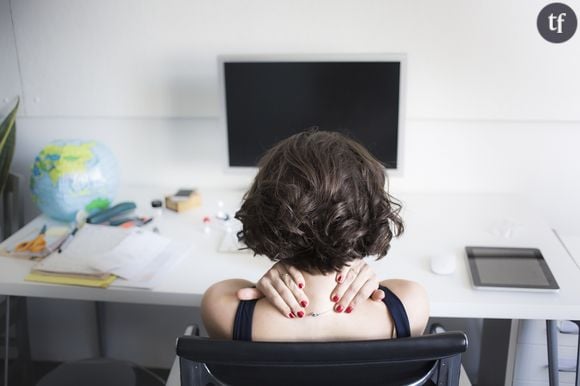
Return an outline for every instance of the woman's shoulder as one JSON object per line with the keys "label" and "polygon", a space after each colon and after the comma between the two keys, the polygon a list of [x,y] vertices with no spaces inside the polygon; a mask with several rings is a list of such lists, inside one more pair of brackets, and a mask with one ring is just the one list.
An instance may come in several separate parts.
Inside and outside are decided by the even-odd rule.
{"label": "woman's shoulder", "polygon": [[386,287],[396,295],[400,299],[403,304],[408,317],[412,336],[420,335],[424,332],[429,316],[430,309],[427,291],[425,289],[420,283],[402,279],[389,279],[381,282],[380,284]]}
{"label": "woman's shoulder", "polygon": [[246,280],[238,279],[229,279],[214,284],[207,289],[203,296],[201,307],[201,314],[204,325],[210,337],[215,338],[232,339],[232,334],[235,316],[239,302],[238,298],[236,294],[239,289],[253,286],[253,283]]}

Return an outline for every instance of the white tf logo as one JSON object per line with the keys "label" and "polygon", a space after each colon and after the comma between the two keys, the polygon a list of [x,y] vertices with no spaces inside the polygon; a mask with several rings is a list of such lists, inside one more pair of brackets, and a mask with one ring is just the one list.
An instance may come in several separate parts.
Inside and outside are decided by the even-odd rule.
{"label": "white tf logo", "polygon": [[[551,31],[557,31],[558,35],[562,33],[562,24],[566,15],[566,13],[560,13],[557,17],[553,14],[552,14],[548,17],[549,21],[549,27]],[[557,24],[557,26],[554,25]]]}
{"label": "white tf logo", "polygon": [[570,39],[575,33],[577,26],[577,20],[575,12],[568,6],[562,3],[551,3],[543,8],[540,12],[537,19],[537,27],[540,34],[546,41],[553,43],[561,43]]}

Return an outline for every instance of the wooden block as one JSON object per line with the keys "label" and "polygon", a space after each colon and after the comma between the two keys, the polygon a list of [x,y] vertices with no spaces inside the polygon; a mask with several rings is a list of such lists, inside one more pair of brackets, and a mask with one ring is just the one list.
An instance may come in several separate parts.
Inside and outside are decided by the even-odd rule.
{"label": "wooden block", "polygon": [[195,190],[187,197],[177,197],[174,195],[165,197],[165,205],[167,209],[173,210],[177,212],[182,212],[197,207],[201,206],[201,197]]}

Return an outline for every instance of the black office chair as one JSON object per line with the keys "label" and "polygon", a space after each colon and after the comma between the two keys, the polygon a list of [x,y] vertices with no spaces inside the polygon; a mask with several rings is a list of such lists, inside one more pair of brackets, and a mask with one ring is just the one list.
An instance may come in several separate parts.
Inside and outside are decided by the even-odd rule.
{"label": "black office chair", "polygon": [[467,348],[467,338],[463,332],[448,332],[439,334],[409,338],[367,341],[327,342],[253,342],[217,340],[195,336],[181,336],[177,342],[177,354],[180,359],[181,386],[210,386],[224,385],[237,386],[334,385],[458,385],[462,354]]}

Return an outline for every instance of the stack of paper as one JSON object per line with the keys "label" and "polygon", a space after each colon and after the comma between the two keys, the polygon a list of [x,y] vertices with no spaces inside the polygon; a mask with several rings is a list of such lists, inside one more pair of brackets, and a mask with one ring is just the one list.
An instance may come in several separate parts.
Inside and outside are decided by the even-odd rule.
{"label": "stack of paper", "polygon": [[116,227],[86,224],[80,229],[72,240],[61,253],[55,252],[34,266],[27,280],[66,284],[73,284],[106,287],[117,277],[125,279],[120,285],[143,288],[152,288],[159,276],[189,252],[189,246],[179,244],[157,234],[149,231],[138,229],[127,229]]}
{"label": "stack of paper", "polygon": [[57,274],[37,272],[32,272],[24,278],[28,281],[55,284],[73,285],[93,287],[106,288],[114,282],[117,278],[113,275],[107,275],[102,278],[84,277],[77,275]]}

